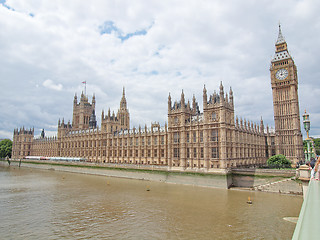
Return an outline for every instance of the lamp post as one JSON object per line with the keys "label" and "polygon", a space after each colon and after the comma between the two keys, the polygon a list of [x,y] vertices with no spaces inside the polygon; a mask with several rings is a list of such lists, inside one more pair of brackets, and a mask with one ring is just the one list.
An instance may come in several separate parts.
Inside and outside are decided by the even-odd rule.
{"label": "lamp post", "polygon": [[309,136],[310,124],[309,113],[308,115],[305,109],[305,113],[303,115],[303,120],[304,128],[307,134],[307,138],[305,139],[307,143],[307,151],[305,152],[306,158],[305,156],[306,160],[306,161],[310,161],[311,156],[310,145],[311,140]]}

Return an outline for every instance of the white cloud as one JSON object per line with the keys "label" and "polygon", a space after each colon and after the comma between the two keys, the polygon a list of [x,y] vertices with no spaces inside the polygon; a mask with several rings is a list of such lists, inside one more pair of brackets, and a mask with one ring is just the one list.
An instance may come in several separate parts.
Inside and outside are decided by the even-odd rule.
{"label": "white cloud", "polygon": [[[282,30],[299,71],[300,109],[309,108],[310,117],[320,114],[314,98],[320,90],[318,82],[319,76],[318,66],[320,51],[318,42],[320,30],[320,17],[317,13],[320,7],[318,1],[262,1],[258,3],[247,0],[241,1],[143,1],[112,1],[94,0],[86,4],[79,0],[61,1],[40,1],[8,0],[4,3],[12,9],[0,5],[0,79],[2,86],[0,90],[0,106],[4,120],[0,125],[0,130],[9,132],[22,125],[53,131],[59,117],[71,120],[73,95],[83,90],[82,81],[87,81],[87,92],[90,97],[95,92],[97,101],[96,112],[98,120],[102,109],[117,110],[121,98],[122,86],[126,87],[127,99],[132,121],[131,125],[148,124],[152,121],[159,121],[163,125],[167,117],[167,98],[170,91],[174,101],[180,98],[181,89],[184,89],[186,99],[191,99],[194,94],[202,107],[202,88],[205,83],[209,92],[217,91],[221,80],[227,89],[232,86],[234,93],[236,115],[259,122],[261,114],[268,125],[273,125],[272,105],[269,66],[277,34],[278,21],[282,21]],[[320,120],[312,118],[315,134],[320,136]],[[105,34],[101,34],[101,27],[106,23],[113,23],[107,27],[117,28]],[[145,29],[144,34],[134,34],[124,41],[119,37],[138,32]]]}
{"label": "white cloud", "polygon": [[48,79],[44,81],[42,85],[47,88],[52,89],[57,91],[61,91],[63,87],[62,84],[55,84],[52,80]]}

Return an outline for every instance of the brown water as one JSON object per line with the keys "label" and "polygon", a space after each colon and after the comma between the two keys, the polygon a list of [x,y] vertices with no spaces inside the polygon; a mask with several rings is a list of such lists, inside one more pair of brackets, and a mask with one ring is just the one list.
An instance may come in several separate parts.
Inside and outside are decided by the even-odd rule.
{"label": "brown water", "polygon": [[[235,239],[291,239],[294,230],[295,224],[283,220],[283,217],[298,216],[302,202],[302,197],[267,193],[205,188],[126,179],[114,178],[27,168],[5,167],[0,165],[0,239]],[[252,206],[246,203],[248,196],[253,200]]]}

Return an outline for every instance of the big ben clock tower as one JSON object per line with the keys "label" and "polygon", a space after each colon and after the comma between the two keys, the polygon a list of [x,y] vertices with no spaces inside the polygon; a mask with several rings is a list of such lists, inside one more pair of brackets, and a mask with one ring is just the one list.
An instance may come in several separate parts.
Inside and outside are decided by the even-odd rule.
{"label": "big ben clock tower", "polygon": [[303,159],[303,145],[300,124],[299,104],[298,97],[298,86],[297,69],[295,64],[287,49],[287,44],[282,34],[280,24],[278,38],[275,44],[276,49],[275,54],[271,62],[270,70],[273,99],[274,112],[275,128],[276,140],[275,138],[276,150],[276,154],[283,154],[294,163],[295,163]]}

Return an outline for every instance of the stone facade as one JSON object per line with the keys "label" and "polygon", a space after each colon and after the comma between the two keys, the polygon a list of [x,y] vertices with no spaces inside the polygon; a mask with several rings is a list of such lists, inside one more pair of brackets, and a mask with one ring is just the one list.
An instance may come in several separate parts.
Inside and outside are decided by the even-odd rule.
{"label": "stone facade", "polygon": [[270,69],[274,111],[276,142],[276,154],[282,154],[295,163],[304,159],[303,144],[301,130],[298,95],[298,84],[297,69],[295,64],[287,49],[287,43],[282,35],[280,25],[279,26],[279,33],[277,41],[275,45],[276,49],[275,54],[271,62]]}
{"label": "stone facade", "polygon": [[[130,128],[130,118],[124,88],[117,115],[109,110],[107,115],[102,111],[100,128],[95,125],[95,97],[93,96],[91,105],[88,101],[88,97],[82,93],[79,104],[74,96],[73,115],[72,123],[59,120],[57,137],[48,138],[42,137],[35,139],[33,130],[15,129],[13,140],[13,158],[21,158],[27,156],[62,157],[80,157],[92,162],[100,162],[116,164],[153,165],[164,166],[174,170],[212,172],[222,169],[265,164],[268,157],[277,153],[284,153],[295,161],[300,158],[300,149],[302,152],[302,141],[299,116],[296,69],[291,57],[287,62],[291,80],[286,84],[275,80],[279,61],[273,59],[271,69],[271,79],[274,99],[275,121],[275,133],[264,127],[263,119],[258,124],[234,116],[234,102],[232,88],[226,94],[222,82],[218,91],[208,95],[206,87],[203,88],[203,113],[199,109],[199,105],[194,96],[191,101],[186,101],[183,91],[178,101],[172,102],[170,93],[168,99],[168,123],[161,127],[158,123],[152,123],[150,127]],[[288,101],[286,89],[291,89],[292,96]],[[294,128],[288,130],[286,125],[279,124],[282,120]],[[280,52],[277,40],[276,47],[276,55]],[[279,35],[283,36],[280,29]],[[291,116],[295,120],[289,120]],[[290,139],[286,143],[284,139]]]}

